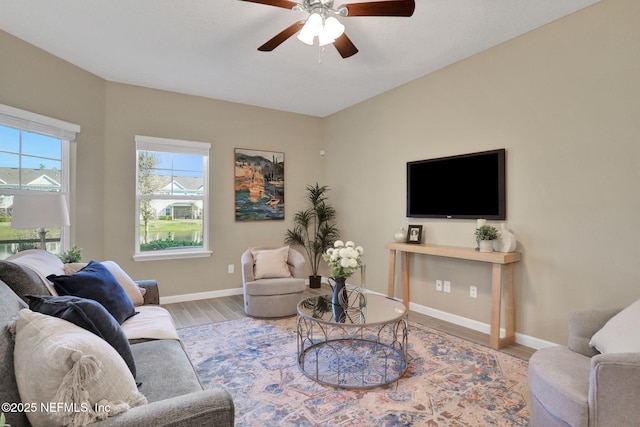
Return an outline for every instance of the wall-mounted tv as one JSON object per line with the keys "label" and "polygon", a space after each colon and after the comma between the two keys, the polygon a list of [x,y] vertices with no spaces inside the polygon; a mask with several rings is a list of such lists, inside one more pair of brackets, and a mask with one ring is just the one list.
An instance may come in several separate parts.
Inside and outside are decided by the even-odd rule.
{"label": "wall-mounted tv", "polygon": [[406,207],[407,217],[470,219],[484,218],[494,220],[506,220],[506,190],[505,175],[506,153],[505,149],[487,151],[418,161],[407,162],[407,202]]}

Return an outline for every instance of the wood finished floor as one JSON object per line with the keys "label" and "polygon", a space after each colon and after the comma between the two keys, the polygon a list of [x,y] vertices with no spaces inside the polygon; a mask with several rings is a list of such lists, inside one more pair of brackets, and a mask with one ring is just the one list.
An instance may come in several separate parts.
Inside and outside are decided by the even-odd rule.
{"label": "wood finished floor", "polygon": [[[177,328],[182,328],[247,317],[244,311],[242,294],[241,295],[167,304],[162,305],[172,314]],[[412,311],[409,312],[409,320],[483,345],[489,345],[489,336],[485,334]],[[514,344],[501,349],[506,353],[513,355],[527,361],[535,350],[518,344]],[[313,295],[329,293],[331,289],[325,283],[321,289],[306,289],[305,297]]]}

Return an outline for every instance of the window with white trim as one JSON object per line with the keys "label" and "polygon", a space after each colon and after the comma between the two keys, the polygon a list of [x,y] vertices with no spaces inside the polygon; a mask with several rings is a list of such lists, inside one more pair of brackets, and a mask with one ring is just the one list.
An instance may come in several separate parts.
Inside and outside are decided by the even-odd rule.
{"label": "window with white trim", "polygon": [[[20,194],[32,194],[37,198],[36,192],[61,192],[66,195],[67,204],[70,198],[70,143],[75,140],[76,134],[80,132],[80,126],[45,116],[0,104],[0,259],[4,259],[18,251],[39,246],[40,239],[36,229],[11,229],[11,220],[13,196]],[[69,248],[69,227],[47,227],[46,249],[54,253],[60,253]]]}
{"label": "window with white trim", "polygon": [[149,260],[211,256],[208,241],[209,193],[208,186],[209,153],[210,143],[161,138],[136,135],[136,221],[135,261]]}

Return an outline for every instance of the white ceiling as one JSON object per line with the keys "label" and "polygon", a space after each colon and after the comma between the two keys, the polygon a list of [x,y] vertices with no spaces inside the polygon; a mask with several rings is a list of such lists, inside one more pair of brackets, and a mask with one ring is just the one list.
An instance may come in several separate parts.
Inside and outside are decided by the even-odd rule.
{"label": "white ceiling", "polygon": [[595,3],[600,0],[416,0],[415,14],[409,18],[387,17],[340,17],[349,37],[359,49],[359,54],[343,60],[332,45],[322,51],[316,46],[305,45],[293,37],[271,52],[258,52],[257,47],[291,24],[306,17],[307,13],[236,0],[0,0],[0,29],[16,36],[107,80],[322,117],[326,116],[470,56]]}

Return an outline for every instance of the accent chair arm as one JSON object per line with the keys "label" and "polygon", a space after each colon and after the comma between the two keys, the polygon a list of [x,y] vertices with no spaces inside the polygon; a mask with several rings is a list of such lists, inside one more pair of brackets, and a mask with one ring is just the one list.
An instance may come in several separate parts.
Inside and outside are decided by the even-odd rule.
{"label": "accent chair arm", "polygon": [[298,278],[305,278],[305,266],[306,262],[304,256],[299,252],[290,248],[288,259],[288,264],[293,277]]}
{"label": "accent chair arm", "polygon": [[596,350],[588,345],[592,336],[598,331],[614,316],[622,310],[619,308],[609,308],[607,309],[593,309],[572,311],[569,315],[569,331],[568,346],[570,350],[591,357],[600,353]]}
{"label": "accent chair arm", "polygon": [[191,426],[234,427],[234,405],[232,397],[226,390],[220,388],[195,392],[169,399],[163,400],[132,408],[122,414],[91,424],[96,427],[143,427],[152,426],[156,427],[181,426]]}
{"label": "accent chair arm", "polygon": [[147,289],[144,297],[144,305],[159,305],[160,301],[158,285],[156,280],[140,280],[134,282],[141,288]]}
{"label": "accent chair arm", "polygon": [[241,257],[241,263],[242,271],[243,283],[251,282],[255,280],[254,271],[254,260],[253,255],[250,250],[246,250]]}
{"label": "accent chair arm", "polygon": [[640,391],[640,353],[610,353],[597,355],[592,358],[591,365],[589,396],[589,427],[622,426],[637,425],[640,415],[640,406],[637,401]]}

